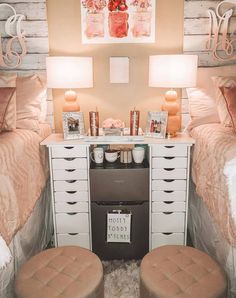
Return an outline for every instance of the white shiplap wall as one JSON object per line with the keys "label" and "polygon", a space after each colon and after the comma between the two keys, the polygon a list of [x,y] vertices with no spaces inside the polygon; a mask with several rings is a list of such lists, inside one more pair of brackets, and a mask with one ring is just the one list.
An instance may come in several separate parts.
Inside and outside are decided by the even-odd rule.
{"label": "white shiplap wall", "polygon": [[[15,9],[17,13],[25,16],[25,19],[21,23],[21,27],[24,33],[26,39],[27,53],[22,59],[22,63],[17,69],[9,70],[0,67],[0,72],[1,70],[8,71],[13,71],[18,73],[18,75],[25,75],[33,73],[45,73],[46,67],[46,58],[49,52],[48,31],[46,0],[1,0],[0,3],[6,3],[10,5]],[[0,30],[2,37],[3,49],[7,39],[4,28],[6,19],[9,15],[9,8],[3,7],[0,12]],[[51,90],[49,90],[48,95],[48,104],[47,121],[53,125],[53,106]],[[16,42],[14,50],[19,51],[20,49]]]}

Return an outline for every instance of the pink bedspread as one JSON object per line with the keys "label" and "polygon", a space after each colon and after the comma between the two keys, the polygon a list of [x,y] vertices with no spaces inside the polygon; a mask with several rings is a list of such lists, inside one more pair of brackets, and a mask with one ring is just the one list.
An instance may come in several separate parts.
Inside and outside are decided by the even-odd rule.
{"label": "pink bedspread", "polygon": [[232,209],[232,203],[229,196],[228,180],[224,173],[225,164],[235,158],[236,158],[236,135],[230,128],[226,128],[218,124],[206,124],[194,128],[191,132],[192,137],[196,140],[193,153],[192,172],[192,176],[193,180],[196,185],[196,190],[206,204],[211,215],[217,224],[221,232],[231,245],[236,246],[236,223],[232,215],[236,211]]}
{"label": "pink bedspread", "polygon": [[46,153],[46,149],[42,146],[40,146],[40,142],[50,133],[50,127],[46,124],[41,124],[40,136],[33,131],[18,129],[12,132],[5,132],[0,134],[0,234],[8,245],[16,232],[24,225],[31,213],[39,196],[45,185],[49,173]]}

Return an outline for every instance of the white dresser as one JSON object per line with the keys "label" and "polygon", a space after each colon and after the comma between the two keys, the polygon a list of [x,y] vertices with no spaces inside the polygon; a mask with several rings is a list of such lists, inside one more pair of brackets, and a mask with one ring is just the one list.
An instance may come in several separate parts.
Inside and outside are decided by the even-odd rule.
{"label": "white dresser", "polygon": [[[180,244],[185,245],[187,236],[187,223],[189,172],[190,158],[190,150],[195,140],[185,135],[179,135],[178,137],[170,139],[162,139],[146,138],[138,144],[147,145],[149,153],[150,179],[149,234],[149,249],[168,244]],[[91,228],[90,196],[89,183],[89,168],[90,164],[89,155],[90,146],[97,142],[85,142],[82,140],[76,140],[64,141],[61,134],[52,134],[40,144],[48,146],[49,150],[50,168],[52,196],[53,218],[55,235],[54,233],[55,246],[72,245],[78,245],[92,250]],[[131,144],[124,142],[120,142],[117,144]]]}

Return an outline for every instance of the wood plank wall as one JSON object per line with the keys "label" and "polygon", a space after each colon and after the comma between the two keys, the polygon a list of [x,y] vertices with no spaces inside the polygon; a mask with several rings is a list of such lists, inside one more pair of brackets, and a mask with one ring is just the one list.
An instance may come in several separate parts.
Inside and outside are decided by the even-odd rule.
{"label": "wood plank wall", "polygon": [[[18,75],[25,75],[33,73],[45,73],[46,69],[46,58],[49,52],[48,31],[46,0],[1,0],[0,3],[6,3],[10,5],[15,9],[18,14],[22,14],[26,17],[21,23],[21,27],[24,32],[26,39],[27,53],[23,60],[22,64],[16,69],[12,70],[6,69],[0,67],[0,72],[1,70],[8,71],[13,71],[18,73]],[[0,31],[2,35],[3,48],[8,38],[5,33],[4,27],[6,19],[9,15],[9,8],[1,8],[0,15]],[[47,116],[47,122],[53,126],[53,109],[52,94],[51,90],[48,90],[48,94],[47,101],[48,105]],[[20,49],[16,42],[14,50],[19,51]]]}

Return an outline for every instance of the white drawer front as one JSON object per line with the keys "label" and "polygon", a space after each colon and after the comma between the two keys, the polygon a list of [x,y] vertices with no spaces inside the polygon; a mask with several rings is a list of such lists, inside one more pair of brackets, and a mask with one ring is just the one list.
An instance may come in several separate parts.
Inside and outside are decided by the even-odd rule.
{"label": "white drawer front", "polygon": [[56,180],[87,180],[88,178],[88,174],[86,169],[82,170],[78,169],[68,169],[64,170],[53,170],[53,179]]}
{"label": "white drawer front", "polygon": [[78,157],[86,157],[87,155],[87,150],[86,146],[53,146],[52,149],[52,156],[53,158]]}
{"label": "white drawer front", "polygon": [[185,202],[177,202],[165,201],[163,202],[153,202],[152,205],[152,212],[184,212],[186,207],[186,206]]}
{"label": "white drawer front", "polygon": [[56,219],[57,233],[89,233],[89,222],[88,213],[69,213],[71,214],[65,213],[56,213]]}
{"label": "white drawer front", "polygon": [[166,168],[161,168],[163,169],[153,169],[152,172],[152,179],[186,179],[187,177],[187,170],[185,169]]}
{"label": "white drawer front", "polygon": [[55,205],[55,210],[57,213],[66,212],[88,212],[88,202],[56,202]]}
{"label": "white drawer front", "polygon": [[66,159],[52,159],[52,164],[53,170],[60,169],[87,169],[87,159],[85,158],[70,158]]}
{"label": "white drawer front", "polygon": [[154,248],[166,245],[184,245],[184,233],[169,233],[165,234],[161,233],[153,233],[152,236],[152,249],[154,249]]}
{"label": "white drawer front", "polygon": [[152,148],[152,156],[187,156],[187,150],[188,146],[184,144],[180,144],[176,145],[154,145]]}
{"label": "white drawer front", "polygon": [[66,180],[68,181],[54,181],[54,190],[57,191],[87,191],[88,189],[88,182],[86,181],[70,180]]}
{"label": "white drawer front", "polygon": [[167,180],[152,180],[152,190],[177,190],[184,190],[185,192],[186,188],[186,180],[177,180],[169,179],[171,180],[165,179]]}
{"label": "white drawer front", "polygon": [[71,233],[72,234],[57,234],[58,247],[59,246],[78,246],[88,249],[90,249],[89,240],[89,234],[87,233],[81,233],[79,234],[75,233],[75,234]]}
{"label": "white drawer front", "polygon": [[187,157],[155,157],[157,158],[152,158],[152,168],[172,168],[176,168],[174,169],[181,168],[187,168]]}
{"label": "white drawer front", "polygon": [[186,199],[186,192],[184,191],[153,191],[152,194],[152,201],[185,201]]}
{"label": "white drawer front", "polygon": [[80,191],[82,192],[76,191],[70,191],[66,192],[55,192],[54,194],[55,202],[69,202],[84,201],[88,201],[89,196],[87,191]]}
{"label": "white drawer front", "polygon": [[178,232],[184,232],[185,220],[185,213],[181,212],[182,213],[153,213],[152,216],[152,232],[159,232],[166,233],[171,232],[169,233]]}

